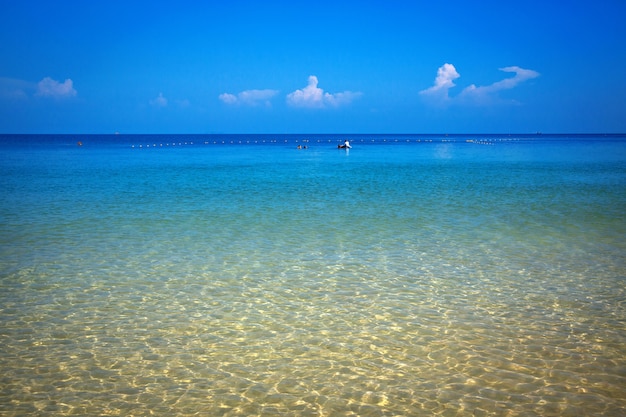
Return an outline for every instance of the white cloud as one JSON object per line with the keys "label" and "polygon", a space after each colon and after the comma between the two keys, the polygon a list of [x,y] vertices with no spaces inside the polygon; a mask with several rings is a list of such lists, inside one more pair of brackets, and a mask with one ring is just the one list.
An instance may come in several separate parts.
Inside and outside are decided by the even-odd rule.
{"label": "white cloud", "polygon": [[536,71],[524,69],[517,66],[509,66],[511,67],[500,68],[500,70],[504,72],[515,73],[514,77],[505,79],[486,86],[477,86],[473,84],[465,88],[461,94],[466,97],[469,97],[477,99],[484,99],[489,95],[502,90],[512,89],[524,81],[538,77],[540,74]]}
{"label": "white cloud", "polygon": [[225,103],[228,104],[233,104],[237,103],[237,96],[227,93],[222,93],[224,94],[220,94],[219,99]]}
{"label": "white cloud", "polygon": [[318,87],[318,80],[316,76],[312,75],[308,79],[308,85],[302,89],[299,89],[287,95],[287,103],[292,106],[297,107],[322,108],[329,106],[337,107],[343,105],[349,104],[355,99],[363,95],[359,92],[346,91],[339,93],[332,94],[328,93],[324,93],[324,90]]}
{"label": "white cloud", "polygon": [[443,98],[448,98],[448,90],[455,86],[454,80],[460,77],[460,75],[452,64],[446,63],[438,69],[436,78],[433,86],[427,89],[420,92],[422,94],[436,95]]}
{"label": "white cloud", "polygon": [[154,106],[155,107],[166,107],[168,104],[168,99],[164,97],[162,93],[158,93],[160,94],[155,98],[151,100],[150,101],[150,105]]}
{"label": "white cloud", "polygon": [[308,79],[308,84],[305,88],[297,90],[287,95],[287,102],[293,106],[310,107],[316,107],[320,108],[324,106],[323,100],[324,94],[323,90],[317,87],[318,83],[317,76],[311,75]]}
{"label": "white cloud", "polygon": [[332,106],[336,107],[349,104],[350,103],[361,96],[363,94],[359,92],[344,91],[344,92],[332,94],[326,93],[324,94],[324,98],[327,103]]}
{"label": "white cloud", "polygon": [[77,91],[73,87],[73,83],[71,79],[67,79],[62,83],[53,79],[49,77],[44,77],[37,85],[35,96],[59,98],[73,97],[77,95]]}
{"label": "white cloud", "polygon": [[446,63],[441,67],[438,70],[434,85],[427,89],[421,91],[420,94],[427,95],[448,101],[453,100],[456,102],[461,101],[470,101],[481,104],[491,103],[497,99],[497,92],[514,88],[519,84],[527,80],[535,78],[540,75],[538,72],[515,66],[500,68],[501,71],[515,74],[513,77],[504,79],[485,86],[477,86],[473,83],[467,87],[456,97],[449,97],[449,89],[455,86],[453,81],[460,77],[454,66]]}
{"label": "white cloud", "polygon": [[233,105],[238,104],[252,106],[264,105],[270,108],[271,104],[270,99],[279,93],[277,90],[267,89],[260,90],[256,89],[242,91],[236,95],[225,93],[219,95],[220,100],[227,104]]}

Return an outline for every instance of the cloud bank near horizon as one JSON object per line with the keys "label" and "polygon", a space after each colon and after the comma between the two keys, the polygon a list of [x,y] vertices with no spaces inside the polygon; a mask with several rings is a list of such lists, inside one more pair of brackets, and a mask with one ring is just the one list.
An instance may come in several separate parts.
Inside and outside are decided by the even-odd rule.
{"label": "cloud bank near horizon", "polygon": [[253,89],[247,90],[241,92],[236,95],[229,93],[220,94],[218,98],[223,102],[230,105],[239,105],[256,106],[263,105],[267,107],[271,107],[271,99],[278,94],[278,90],[268,89]]}
{"label": "cloud bank near horizon", "polygon": [[55,80],[50,77],[46,77],[36,83],[29,81],[4,77],[0,77],[0,97],[11,99],[26,99],[32,96],[46,98],[54,98],[58,99],[76,97],[77,91],[73,85],[73,81],[69,78],[62,82]]}
{"label": "cloud bank near horizon", "polygon": [[62,98],[73,97],[77,95],[77,91],[73,88],[73,82],[71,79],[67,79],[62,83],[53,79],[49,77],[46,77],[37,84],[36,96],[58,98]]}
{"label": "cloud bank near horizon", "polygon": [[295,107],[318,108],[333,107],[337,107],[351,103],[355,99],[359,97],[363,94],[358,92],[347,91],[331,94],[318,87],[318,78],[314,75],[308,76],[308,85],[302,89],[298,89],[287,95],[286,99],[288,105]]}
{"label": "cloud bank near horizon", "polygon": [[504,79],[485,86],[478,86],[472,84],[462,90],[458,96],[450,97],[449,90],[457,85],[453,81],[461,77],[460,76],[453,64],[446,63],[439,68],[433,86],[421,91],[420,94],[426,96],[442,101],[459,100],[470,101],[481,104],[485,104],[493,101],[496,97],[496,93],[500,91],[512,89],[516,87],[523,82],[540,76],[540,73],[536,71],[522,68],[518,66],[511,66],[498,69],[504,72],[515,74],[513,77]]}
{"label": "cloud bank near horizon", "polygon": [[155,98],[149,101],[150,105],[151,105],[158,108],[166,107],[168,104],[168,99],[164,97],[162,92],[160,92],[158,96]]}
{"label": "cloud bank near horizon", "polygon": [[[320,109],[325,108],[332,107],[336,108],[350,103],[363,94],[359,92],[346,91],[337,93],[329,93],[318,87],[319,81],[315,75],[308,76],[308,83],[306,87],[294,91],[286,95],[286,103],[292,107]],[[271,108],[271,99],[277,95],[279,91],[271,89],[253,89],[243,91],[237,94],[223,93],[218,96],[219,100],[228,105],[242,105],[253,106],[264,105]]]}

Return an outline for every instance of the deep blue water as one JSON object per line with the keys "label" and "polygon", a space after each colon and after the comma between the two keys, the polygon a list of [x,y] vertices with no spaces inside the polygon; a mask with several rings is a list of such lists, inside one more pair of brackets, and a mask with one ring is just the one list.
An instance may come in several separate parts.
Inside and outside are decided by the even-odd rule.
{"label": "deep blue water", "polygon": [[[87,415],[436,415],[591,415],[622,415],[626,406],[626,135],[5,135],[0,137],[0,415]],[[354,147],[348,151],[336,148],[347,137]]]}

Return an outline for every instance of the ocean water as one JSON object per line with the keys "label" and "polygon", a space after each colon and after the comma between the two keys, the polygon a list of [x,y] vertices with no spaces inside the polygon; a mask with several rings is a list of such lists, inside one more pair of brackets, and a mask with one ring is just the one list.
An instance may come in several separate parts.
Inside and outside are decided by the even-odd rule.
{"label": "ocean water", "polygon": [[[518,135],[190,135],[16,136],[0,135],[0,416],[120,415],[129,416],[620,416],[626,414],[626,136]],[[353,142],[350,151],[336,148],[346,136]]]}

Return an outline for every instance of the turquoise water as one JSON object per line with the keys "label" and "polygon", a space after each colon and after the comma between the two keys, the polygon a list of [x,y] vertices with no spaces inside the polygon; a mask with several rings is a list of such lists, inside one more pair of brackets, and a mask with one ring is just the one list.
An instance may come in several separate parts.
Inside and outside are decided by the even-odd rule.
{"label": "turquoise water", "polygon": [[373,135],[351,136],[353,148],[348,151],[335,148],[346,135],[112,136],[1,136],[0,146],[0,415],[247,416],[475,416],[624,415],[626,404],[626,136],[483,136]]}

